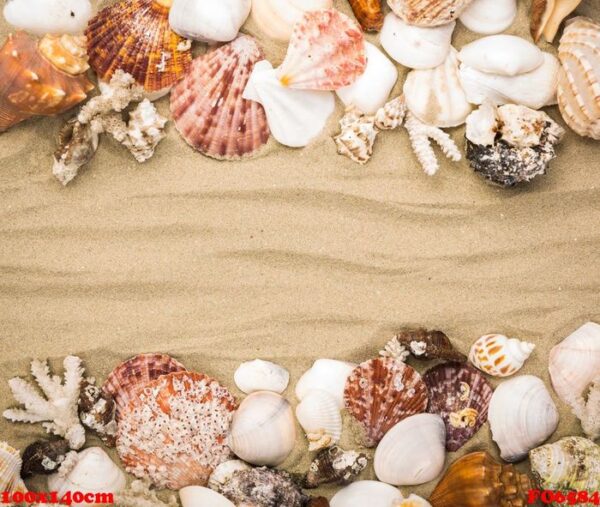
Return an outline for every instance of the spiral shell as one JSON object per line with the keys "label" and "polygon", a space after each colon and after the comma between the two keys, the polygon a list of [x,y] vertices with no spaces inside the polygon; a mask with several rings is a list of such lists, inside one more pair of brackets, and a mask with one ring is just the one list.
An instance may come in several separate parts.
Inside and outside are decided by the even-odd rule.
{"label": "spiral shell", "polygon": [[483,336],[476,341],[471,348],[469,355],[469,359],[474,366],[485,373],[493,376],[502,377],[508,377],[520,370],[535,348],[534,344],[507,337],[499,334],[490,334]]}

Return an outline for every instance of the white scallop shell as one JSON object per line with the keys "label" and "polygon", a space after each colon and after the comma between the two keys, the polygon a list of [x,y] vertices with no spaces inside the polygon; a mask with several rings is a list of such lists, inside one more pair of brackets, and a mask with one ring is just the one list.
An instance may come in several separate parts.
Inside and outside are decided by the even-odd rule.
{"label": "white scallop shell", "polygon": [[366,114],[375,114],[380,108],[384,106],[398,78],[398,72],[395,65],[373,44],[366,42],[367,67],[365,71],[352,85],[335,90],[338,96],[347,107],[353,106],[360,111]]}
{"label": "white scallop shell", "polygon": [[535,348],[534,344],[522,341],[515,338],[509,338],[503,335],[497,334],[489,334],[481,337],[474,343],[470,350],[469,359],[473,365],[483,372],[493,376],[502,377],[506,377],[512,375],[522,368],[525,362],[530,356]]}
{"label": "white scallop shell", "polygon": [[182,507],[235,507],[235,504],[230,501],[225,497],[217,492],[207,488],[199,486],[188,486],[179,490],[179,495]]}
{"label": "white scallop shell", "polygon": [[314,451],[331,446],[339,442],[342,432],[342,417],[336,399],[330,394],[322,390],[311,390],[303,399],[296,408],[296,416],[306,435],[309,442],[309,451]]}
{"label": "white scallop shell", "polygon": [[397,62],[407,67],[415,69],[427,69],[436,67],[444,62],[450,50],[452,34],[456,25],[455,21],[435,27],[421,27],[407,24],[393,13],[389,13],[386,17],[380,35],[380,42],[385,51]]}
{"label": "white scallop shell", "polygon": [[383,437],[376,450],[374,460],[375,472],[379,480],[397,486],[420,485],[435,479],[443,470],[445,461],[446,432],[444,421],[439,415],[424,413],[411,416],[398,423]]}
{"label": "white scallop shell", "polygon": [[291,147],[302,147],[307,145],[323,131],[328,119],[335,109],[335,100],[333,92],[301,90],[283,86],[269,61],[263,60],[255,65],[249,81],[243,94],[243,98],[259,102],[264,107],[271,132],[274,138],[282,144]]}
{"label": "white scallop shell", "polygon": [[508,380],[497,387],[491,399],[488,416],[493,439],[500,448],[502,458],[506,461],[515,462],[525,458],[530,450],[538,446],[548,439],[556,429],[559,421],[559,413],[544,383],[540,378],[530,375],[521,375]]}
{"label": "white scallop shell", "polygon": [[47,34],[54,34],[58,35],[67,34],[77,35],[83,32],[87,26],[88,22],[93,15],[92,3],[88,0],[8,0],[4,7],[4,16],[7,22],[15,27],[39,36],[43,36]]}
{"label": "white scallop shell", "polygon": [[476,33],[483,34],[492,34],[501,33],[512,25],[517,15],[518,11],[517,0],[476,0],[469,5],[459,18],[465,27]]}
{"label": "white scallop shell", "polygon": [[338,491],[330,501],[330,507],[391,507],[396,502],[404,499],[402,494],[397,488],[381,482],[366,480],[355,482]]}
{"label": "white scallop shell", "polygon": [[238,388],[247,395],[257,391],[272,391],[280,394],[287,388],[289,381],[289,372],[284,368],[272,362],[256,359],[256,360],[245,362],[239,366],[234,375],[234,380]]}
{"label": "white scallop shell", "polygon": [[318,389],[326,391],[334,397],[340,409],[344,408],[344,392],[346,381],[349,376],[357,365],[353,363],[329,359],[319,359],[314,362],[312,367],[304,373],[296,385],[295,390],[296,397],[301,401],[311,390]]}
{"label": "white scallop shell", "polygon": [[235,472],[249,470],[253,467],[241,460],[228,460],[217,466],[209,477],[208,486],[215,491],[219,491],[221,487],[229,481]]}
{"label": "white scallop shell", "polygon": [[19,451],[15,449],[5,442],[0,442],[0,492],[26,492],[27,490],[25,485],[21,478],[20,474],[22,465],[22,460]]}
{"label": "white scallop shell", "polygon": [[458,68],[457,51],[452,47],[450,53],[443,64],[433,69],[423,70],[413,70],[408,74],[404,87],[404,93],[407,107],[420,121],[428,125],[444,128],[458,126],[465,122],[472,109],[468,101],[460,82]]}
{"label": "white scallop shell", "polygon": [[296,436],[296,428],[293,412],[289,403],[282,397],[276,393],[265,391],[261,391],[249,395],[240,405],[233,417],[229,439],[229,446],[236,455],[247,462],[256,465],[276,466],[282,463],[294,448]]}

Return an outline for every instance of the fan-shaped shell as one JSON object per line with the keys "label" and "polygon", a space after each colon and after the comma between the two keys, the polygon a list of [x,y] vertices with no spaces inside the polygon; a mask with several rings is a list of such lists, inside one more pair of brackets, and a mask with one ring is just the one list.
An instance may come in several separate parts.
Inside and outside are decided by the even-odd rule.
{"label": "fan-shaped shell", "polygon": [[428,401],[427,389],[418,372],[411,367],[393,358],[376,358],[360,364],[347,379],[344,394],[345,407],[364,429],[367,446],[375,446],[392,427],[405,418],[426,410]]}
{"label": "fan-shaped shell", "polygon": [[388,4],[395,14],[408,23],[413,25],[424,26],[437,26],[446,24],[458,18],[473,0],[388,0]]}
{"label": "fan-shaped shell", "polygon": [[393,505],[395,501],[399,501],[403,500],[403,496],[399,490],[391,485],[376,481],[364,480],[353,483],[337,492],[331,500],[330,507],[363,507],[368,505],[370,507],[389,507]]}
{"label": "fan-shaped shell", "polygon": [[184,371],[164,375],[146,385],[137,398],[131,401],[128,408],[122,415],[118,425],[117,451],[128,472],[139,478],[147,478],[159,488],[178,489],[190,485],[206,485],[209,477],[215,467],[230,458],[231,453],[226,441],[236,404],[235,400],[228,390],[216,381],[202,374]]}
{"label": "fan-shaped shell", "polygon": [[353,363],[330,359],[318,359],[313,363],[312,367],[303,374],[296,385],[295,390],[296,397],[301,401],[311,391],[317,389],[324,390],[333,396],[336,400],[340,409],[344,408],[344,392],[347,380],[357,365]]}
{"label": "fan-shaped shell", "polygon": [[342,432],[342,420],[340,411],[338,407],[336,399],[330,394],[325,391],[319,390],[312,390],[307,394],[296,408],[296,416],[306,435],[309,442],[309,451],[313,451],[332,446],[340,440]]}
{"label": "fan-shaped shell", "polygon": [[366,70],[367,61],[364,36],[359,26],[347,16],[334,9],[306,12],[301,20],[295,25],[284,61],[277,71],[280,82],[285,86],[297,89],[331,91],[350,85]]}
{"label": "fan-shaped shell", "polygon": [[17,492],[25,492],[26,490],[25,486],[20,476],[22,461],[18,450],[15,449],[5,442],[0,442],[0,491]]}
{"label": "fan-shaped shell", "polygon": [[504,31],[511,26],[516,18],[518,11],[517,0],[474,0],[463,12],[459,19],[464,26],[475,33],[484,34],[496,34]]}
{"label": "fan-shaped shell", "polygon": [[183,507],[235,507],[235,505],[224,496],[210,489],[200,486],[188,486],[179,490],[179,497]]}
{"label": "fan-shaped shell", "polygon": [[535,348],[534,344],[522,341],[515,338],[509,338],[503,335],[497,334],[489,334],[481,337],[475,342],[471,348],[469,355],[470,362],[478,369],[490,375],[500,377],[505,377],[510,376],[520,370]]}
{"label": "fan-shaped shell", "polygon": [[148,92],[154,94],[164,94],[182,77],[189,68],[192,58],[189,42],[171,30],[168,19],[169,9],[165,0],[123,0],[104,8],[91,20],[86,31],[90,64],[101,80],[108,82],[116,70],[120,69],[130,74]]}
{"label": "fan-shaped shell", "polygon": [[446,428],[446,447],[448,451],[456,451],[475,435],[480,428],[487,420],[488,410],[493,391],[491,386],[482,375],[473,368],[463,364],[455,363],[445,363],[428,370],[422,378],[428,389],[429,399],[428,412],[440,415],[444,421]]}
{"label": "fan-shaped shell", "polygon": [[264,109],[258,102],[247,100],[242,96],[256,62],[264,59],[264,55],[254,39],[250,36],[242,35],[232,42],[195,59],[189,71],[173,89],[171,95],[171,112],[178,130],[187,143],[202,153],[212,158],[232,160],[252,156],[269,140],[269,130]]}

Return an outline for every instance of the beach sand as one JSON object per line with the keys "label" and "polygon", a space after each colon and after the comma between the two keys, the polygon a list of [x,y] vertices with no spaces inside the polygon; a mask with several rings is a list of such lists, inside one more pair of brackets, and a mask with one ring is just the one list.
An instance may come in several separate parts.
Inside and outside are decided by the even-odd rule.
{"label": "beach sand", "polygon": [[[359,362],[375,356],[396,329],[411,324],[444,330],[464,353],[481,334],[499,332],[537,343],[537,349],[521,372],[538,375],[548,382],[548,350],[587,320],[600,321],[600,144],[568,131],[548,174],[519,189],[505,190],[486,185],[464,162],[453,164],[443,159],[440,174],[428,178],[417,164],[404,130],[380,135],[372,161],[363,168],[336,154],[332,138],[343,110],[340,104],[323,135],[306,149],[292,151],[272,141],[256,159],[233,163],[215,162],[191,150],[169,123],[168,134],[151,161],[139,166],[125,149],[105,137],[92,164],[66,189],[50,174],[55,138],[64,118],[33,119],[0,136],[0,395],[0,409],[14,405],[6,383],[10,377],[27,374],[30,358],[49,358],[56,368],[67,353],[83,357],[89,374],[102,380],[119,361],[139,352],[159,351],[173,354],[189,368],[214,376],[236,392],[232,374],[241,361],[257,358],[273,360],[291,370],[291,384],[285,394],[295,404],[293,385],[316,358],[327,357]],[[38,425],[12,424],[0,419],[0,438],[21,449],[44,433]],[[580,425],[559,400],[561,423],[552,440],[581,433]],[[293,471],[304,471],[309,461],[305,440],[299,436],[297,446],[283,467]],[[484,449],[499,456],[486,424],[460,453]],[[286,48],[263,39],[250,20],[243,31],[258,36],[270,61],[279,64]],[[521,1],[519,19],[508,32],[528,37],[527,18],[530,1]],[[458,26],[454,41],[456,48],[478,37]],[[586,0],[578,11],[600,18],[598,3]],[[428,495],[435,482],[402,491]],[[356,435],[346,430],[342,445],[357,448]],[[450,131],[462,150],[465,129]],[[336,7],[350,13],[345,1],[336,0]],[[161,99],[159,109],[168,113],[168,99]],[[557,108],[548,108],[552,117],[562,122]],[[337,487],[318,490],[330,497]],[[8,34],[8,27],[0,24],[0,36]],[[414,363],[421,372],[429,365]],[[362,478],[375,477],[371,469]],[[449,453],[448,464],[458,456]]]}

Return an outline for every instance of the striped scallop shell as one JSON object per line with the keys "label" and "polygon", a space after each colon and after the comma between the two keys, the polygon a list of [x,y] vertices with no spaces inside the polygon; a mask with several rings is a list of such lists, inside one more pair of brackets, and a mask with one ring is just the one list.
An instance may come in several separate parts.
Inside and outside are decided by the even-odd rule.
{"label": "striped scallop shell", "polygon": [[446,363],[433,367],[424,374],[423,380],[427,386],[429,394],[428,412],[440,415],[444,421],[446,428],[446,449],[452,452],[456,451],[475,435],[482,425],[486,422],[489,405],[494,390],[484,377],[472,367],[459,363]]}
{"label": "striped scallop shell", "polygon": [[365,442],[367,446],[374,447],[393,426],[407,417],[425,411],[428,403],[427,387],[416,370],[404,363],[393,358],[376,358],[363,363],[353,370],[346,383],[344,395],[345,407],[359,423],[365,432]]}
{"label": "striped scallop shell", "polygon": [[256,62],[264,59],[264,55],[253,37],[242,35],[232,42],[195,59],[190,70],[171,92],[171,110],[177,129],[188,144],[207,156],[218,159],[238,159],[255,154],[268,140],[270,134],[264,109],[259,103],[244,99],[242,95]]}
{"label": "striped scallop shell", "polygon": [[388,4],[395,14],[409,24],[421,26],[437,26],[446,24],[458,18],[473,0],[388,0]]}
{"label": "striped scallop shell", "polygon": [[227,437],[236,405],[235,399],[225,387],[203,374],[184,371],[164,375],[146,385],[137,399],[132,400],[118,423],[117,450],[126,470],[139,478],[148,479],[159,488],[178,489],[190,485],[206,485],[211,474],[215,467],[231,458],[231,452],[227,444]]}
{"label": "striped scallop shell", "polygon": [[470,362],[478,369],[490,375],[500,377],[507,377],[515,373],[520,370],[535,348],[534,344],[507,337],[499,334],[490,334],[483,336],[476,341],[471,348],[469,355]]}
{"label": "striped scallop shell", "polygon": [[91,20],[86,31],[88,39],[88,52],[91,67],[95,70],[101,80],[108,82],[116,70],[120,69],[132,75],[141,86],[149,93],[162,93],[168,91],[184,74],[190,66],[192,57],[189,42],[171,30],[168,19],[169,9],[168,0],[122,0],[103,9]]}

